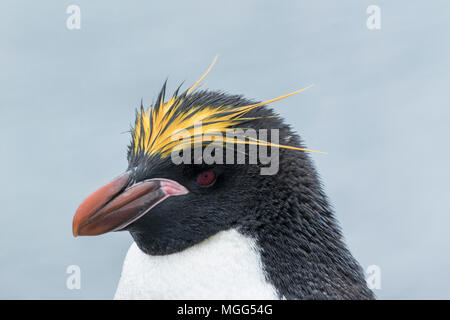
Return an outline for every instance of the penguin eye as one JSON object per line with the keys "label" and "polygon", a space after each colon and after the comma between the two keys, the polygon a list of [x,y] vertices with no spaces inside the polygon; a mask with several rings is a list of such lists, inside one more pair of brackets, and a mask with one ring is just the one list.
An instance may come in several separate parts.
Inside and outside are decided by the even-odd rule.
{"label": "penguin eye", "polygon": [[208,170],[200,173],[197,177],[197,183],[202,186],[208,186],[212,184],[215,180],[216,176],[214,171],[210,170]]}

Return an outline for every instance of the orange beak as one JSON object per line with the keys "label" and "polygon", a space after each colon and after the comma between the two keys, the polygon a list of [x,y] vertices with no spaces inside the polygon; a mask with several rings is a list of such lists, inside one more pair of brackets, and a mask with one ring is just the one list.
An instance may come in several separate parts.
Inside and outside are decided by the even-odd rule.
{"label": "orange beak", "polygon": [[137,220],[151,210],[155,206],[169,197],[187,194],[189,191],[183,186],[173,180],[165,179],[151,179],[130,185],[130,173],[126,172],[107,184],[97,190],[84,200],[78,208],[74,216],[72,230],[74,236],[85,235],[99,235],[107,232],[120,230]]}

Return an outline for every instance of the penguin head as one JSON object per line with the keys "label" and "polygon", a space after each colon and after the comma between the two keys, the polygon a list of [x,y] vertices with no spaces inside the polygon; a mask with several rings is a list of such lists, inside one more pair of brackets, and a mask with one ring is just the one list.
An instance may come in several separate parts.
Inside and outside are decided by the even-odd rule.
{"label": "penguin head", "polygon": [[[301,91],[263,102],[253,102],[242,97],[230,95],[221,92],[193,91],[197,83],[179,95],[177,90],[169,100],[165,101],[165,83],[154,105],[146,110],[142,105],[136,114],[136,120],[131,132],[131,142],[128,149],[128,168],[124,173],[86,198],[78,208],[73,221],[73,235],[98,235],[112,231],[128,230],[141,250],[149,254],[167,254],[183,250],[221,231],[236,227],[245,220],[251,219],[251,215],[262,193],[269,193],[274,190],[260,190],[265,180],[277,181],[276,174],[261,174],[264,166],[258,158],[260,148],[266,148],[269,155],[277,149],[285,149],[290,152],[309,151],[300,147],[294,138],[294,146],[279,143],[292,134],[287,126],[265,105]],[[277,141],[272,141],[273,129],[277,130]],[[278,157],[273,159],[279,167],[283,160]],[[247,136],[249,130],[256,135]],[[257,158],[249,159],[256,152]],[[264,137],[259,136],[263,129]]]}

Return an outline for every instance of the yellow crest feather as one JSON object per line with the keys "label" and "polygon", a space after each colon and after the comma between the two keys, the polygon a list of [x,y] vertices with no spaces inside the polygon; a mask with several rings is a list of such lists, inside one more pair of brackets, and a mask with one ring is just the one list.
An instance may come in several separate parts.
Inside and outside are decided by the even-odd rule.
{"label": "yellow crest feather", "polygon": [[[188,96],[206,76],[215,64],[217,56],[200,79],[180,96],[175,95],[167,101],[164,101],[165,85],[156,103],[147,110],[142,109],[137,114],[135,126],[132,132],[132,151],[136,154],[141,152],[149,156],[157,155],[161,158],[167,157],[171,152],[183,149],[185,145],[172,138],[183,134],[183,139],[189,138],[189,143],[210,143],[215,141],[213,132],[225,134],[226,130],[256,118],[245,117],[248,112],[263,105],[280,100],[308,89],[309,87],[272,99],[258,103],[244,106],[223,105],[218,107],[200,106],[193,105],[188,108],[180,108]],[[313,152],[319,151],[284,145],[280,145],[257,139],[237,140],[224,137],[222,143],[240,143],[252,145],[259,145]],[[201,123],[201,135],[198,134],[198,123]]]}

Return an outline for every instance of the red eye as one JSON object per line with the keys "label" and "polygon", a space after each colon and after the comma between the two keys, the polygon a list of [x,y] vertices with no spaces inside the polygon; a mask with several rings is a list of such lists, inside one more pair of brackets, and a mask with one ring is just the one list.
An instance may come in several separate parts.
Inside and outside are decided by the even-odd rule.
{"label": "red eye", "polygon": [[200,173],[197,177],[197,183],[203,186],[207,186],[211,184],[215,181],[215,175],[214,171],[210,170]]}

